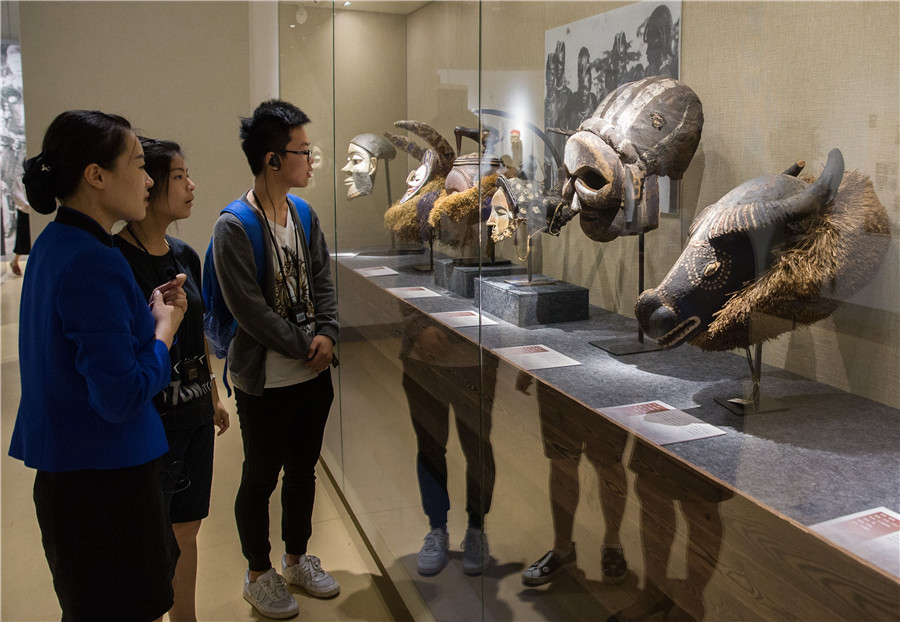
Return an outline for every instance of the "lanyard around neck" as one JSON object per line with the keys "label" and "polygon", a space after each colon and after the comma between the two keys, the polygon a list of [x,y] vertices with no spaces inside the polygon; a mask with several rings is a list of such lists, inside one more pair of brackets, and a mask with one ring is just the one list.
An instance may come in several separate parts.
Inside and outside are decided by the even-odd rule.
{"label": "lanyard around neck", "polygon": [[[283,284],[284,283],[292,305],[298,304],[296,293],[300,286],[299,262],[298,260],[296,279],[296,289],[287,287],[287,279],[281,258],[275,233],[277,233],[277,214],[273,205],[273,221],[275,232],[273,232],[261,203],[254,189],[250,189],[256,203],[256,207],[262,214],[266,223],[266,230],[272,242]],[[297,253],[298,259],[302,253],[296,224],[292,220],[295,246],[295,249]],[[287,219],[292,218],[290,200],[285,198],[288,203],[288,210]]]}

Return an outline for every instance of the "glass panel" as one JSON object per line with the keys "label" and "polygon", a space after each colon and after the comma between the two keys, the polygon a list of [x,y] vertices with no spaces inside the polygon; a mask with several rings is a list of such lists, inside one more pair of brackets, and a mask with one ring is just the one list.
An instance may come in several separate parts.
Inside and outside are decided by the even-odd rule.
{"label": "glass panel", "polygon": [[[330,3],[318,3],[314,6],[280,3],[278,13],[280,97],[301,107],[311,120],[307,127],[313,155],[313,176],[302,194],[309,201],[319,218],[330,249],[337,249],[339,229],[336,213],[336,191],[333,179],[335,146],[334,137],[335,104],[333,83],[334,73],[333,45],[334,41],[332,8]],[[339,367],[333,374],[335,390],[334,406],[326,428],[322,452],[325,462],[340,486],[343,479],[342,436],[342,401],[345,393],[340,389],[341,376]],[[339,276],[333,270],[336,287],[340,287]],[[342,360],[339,342],[334,353]]]}
{"label": "glass panel", "polygon": [[[315,118],[325,161],[320,216],[335,232],[333,251],[341,314],[340,418],[329,427],[324,454],[367,538],[415,618],[449,619],[633,619],[650,616],[700,620],[893,618],[899,615],[895,515],[899,510],[898,249],[889,232],[900,215],[896,145],[900,131],[900,7],[895,3],[822,3],[811,21],[808,5],[787,3],[701,2],[492,2],[364,3],[363,9],[303,4],[308,20],[287,31],[298,7],[282,5],[282,95],[328,107]],[[483,526],[491,556],[486,572],[463,553],[467,528]],[[740,196],[722,220],[705,221],[726,208],[720,200],[736,187]],[[823,523],[851,515],[850,527]],[[436,545],[431,556],[419,554],[424,541]],[[789,166],[805,159],[805,176]]]}

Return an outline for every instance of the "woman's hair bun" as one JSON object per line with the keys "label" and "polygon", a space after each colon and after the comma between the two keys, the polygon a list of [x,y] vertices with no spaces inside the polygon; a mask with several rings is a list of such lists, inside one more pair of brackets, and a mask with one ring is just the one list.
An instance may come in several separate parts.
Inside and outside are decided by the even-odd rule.
{"label": "woman's hair bun", "polygon": [[57,206],[53,180],[53,166],[47,161],[43,153],[31,158],[24,163],[23,183],[29,205],[37,212],[43,214],[50,214],[55,211]]}

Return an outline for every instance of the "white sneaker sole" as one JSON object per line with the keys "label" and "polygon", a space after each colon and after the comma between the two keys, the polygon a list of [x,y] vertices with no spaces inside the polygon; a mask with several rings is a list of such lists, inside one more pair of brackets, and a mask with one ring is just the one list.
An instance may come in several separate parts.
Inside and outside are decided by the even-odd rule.
{"label": "white sneaker sole", "polygon": [[246,591],[243,595],[244,599],[251,605],[256,612],[265,617],[273,619],[286,619],[294,617],[299,614],[299,607],[297,604],[296,608],[282,612],[272,612],[268,613],[259,608],[250,595]]}
{"label": "white sneaker sole", "polygon": [[318,598],[327,598],[335,596],[340,593],[340,587],[341,586],[337,585],[330,590],[326,591],[318,591],[308,588],[303,585],[296,585],[305,591],[309,595]]}

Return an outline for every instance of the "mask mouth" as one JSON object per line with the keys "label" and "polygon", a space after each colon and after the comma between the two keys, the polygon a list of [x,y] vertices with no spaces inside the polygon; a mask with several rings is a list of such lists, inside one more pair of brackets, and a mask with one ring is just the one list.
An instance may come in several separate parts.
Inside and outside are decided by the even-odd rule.
{"label": "mask mouth", "polygon": [[692,316],[679,324],[674,328],[656,340],[658,345],[662,348],[670,348],[679,345],[683,343],[693,336],[701,324],[701,319],[697,316]]}
{"label": "mask mouth", "polygon": [[563,196],[572,202],[573,207],[586,213],[591,212],[615,212],[620,209],[624,196],[624,168],[619,157],[611,147],[597,135],[587,131],[579,131],[569,138],[566,144],[564,161],[566,174],[566,179],[563,190]]}
{"label": "mask mouth", "polygon": [[575,193],[570,202],[573,213],[579,214],[579,223],[583,232],[591,239],[602,242],[609,242],[620,236],[622,227],[620,223],[622,211],[618,208],[612,209],[595,209],[588,206],[582,201],[580,195]]}

